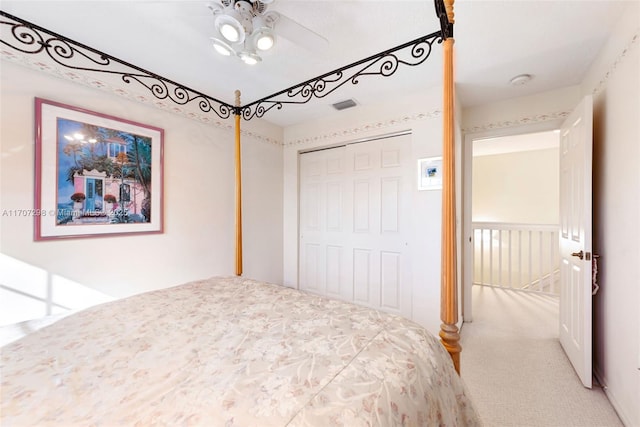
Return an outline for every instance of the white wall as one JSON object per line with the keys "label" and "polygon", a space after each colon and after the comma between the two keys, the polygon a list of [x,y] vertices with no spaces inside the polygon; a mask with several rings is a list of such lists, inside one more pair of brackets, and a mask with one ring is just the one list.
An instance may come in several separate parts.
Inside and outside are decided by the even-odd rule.
{"label": "white wall", "polygon": [[[425,157],[442,155],[442,126],[441,107],[442,87],[437,87],[409,98],[392,100],[368,108],[356,107],[331,118],[285,128],[284,170],[284,282],[287,286],[298,287],[298,156],[301,151],[409,129],[412,131],[412,155],[417,169],[417,159]],[[413,203],[414,208],[412,238],[408,245],[412,248],[412,283],[413,319],[435,333],[439,332],[440,318],[440,255],[441,223],[441,191],[417,191],[417,175]]]}
{"label": "white wall", "polygon": [[473,186],[472,215],[473,221],[542,224],[559,224],[559,154],[558,149],[537,150],[473,157]]}
{"label": "white wall", "polygon": [[627,426],[640,426],[640,205],[640,92],[640,2],[630,2],[624,15],[617,25],[609,40],[590,69],[582,85],[583,95],[594,93],[594,167],[593,171],[594,193],[594,252],[601,255],[599,271],[600,291],[594,299],[594,322],[595,369],[612,403]]}
{"label": "white wall", "polygon": [[531,133],[543,130],[553,129],[555,125],[560,124],[568,112],[572,111],[580,99],[581,95],[579,86],[572,86],[523,97],[518,97],[494,103],[476,106],[463,109],[462,128],[466,134],[471,134],[475,137],[509,135],[520,133]]}
{"label": "white wall", "polygon": [[[0,148],[2,153],[0,176],[0,211],[34,208],[34,97],[41,97],[159,127],[165,129],[164,150],[164,211],[165,229],[164,234],[33,242],[33,217],[0,216],[0,248],[3,260],[2,285],[24,290],[25,283],[17,281],[4,267],[12,265],[42,273],[43,280],[50,282],[52,277],[82,285],[113,297],[121,297],[215,275],[231,275],[234,271],[234,136],[231,130],[206,124],[128,100],[101,90],[91,88],[3,60],[1,74]],[[243,141],[245,276],[278,282],[282,281],[282,179],[282,147],[248,135]],[[272,125],[243,123],[243,128],[256,127],[260,133],[274,140],[282,141],[282,130]]]}

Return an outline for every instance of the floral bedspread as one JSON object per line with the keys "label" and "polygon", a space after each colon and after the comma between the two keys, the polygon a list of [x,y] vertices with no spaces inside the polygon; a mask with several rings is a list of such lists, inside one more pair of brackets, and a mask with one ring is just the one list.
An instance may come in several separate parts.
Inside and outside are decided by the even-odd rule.
{"label": "floral bedspread", "polygon": [[0,424],[4,426],[261,426],[471,426],[480,424],[468,394],[446,352],[436,339],[417,324],[396,316],[270,284],[239,278],[213,278],[131,297],[97,306],[63,319],[2,348],[1,361],[1,400]]}

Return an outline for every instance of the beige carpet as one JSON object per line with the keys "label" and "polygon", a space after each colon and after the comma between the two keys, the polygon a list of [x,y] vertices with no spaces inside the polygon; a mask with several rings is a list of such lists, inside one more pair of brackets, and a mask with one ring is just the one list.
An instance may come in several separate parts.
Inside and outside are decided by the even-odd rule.
{"label": "beige carpet", "polygon": [[584,427],[594,426],[603,427],[623,426],[601,388],[596,383],[591,391],[583,387],[563,351],[558,340],[558,298],[529,293],[515,292],[486,287],[474,286],[473,295],[473,322],[464,324],[461,334],[463,350],[461,356],[461,374],[469,389],[485,427],[503,426]]}

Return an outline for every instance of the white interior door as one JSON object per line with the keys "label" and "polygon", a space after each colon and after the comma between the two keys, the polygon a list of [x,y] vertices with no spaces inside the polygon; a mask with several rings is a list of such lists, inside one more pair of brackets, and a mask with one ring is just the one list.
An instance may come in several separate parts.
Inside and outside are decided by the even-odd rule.
{"label": "white interior door", "polygon": [[592,384],[592,98],[588,95],[565,121],[561,129],[560,140],[560,236],[561,271],[560,318],[560,341],[564,350],[585,387],[591,388]]}
{"label": "white interior door", "polygon": [[412,176],[411,135],[403,135],[302,154],[300,158],[300,197],[299,280],[301,289],[392,312],[411,318],[411,271],[409,257],[408,237],[410,232]]}
{"label": "white interior door", "polygon": [[299,258],[300,267],[299,276],[300,288],[320,294],[345,298],[348,293],[346,287],[345,238],[348,222],[344,208],[346,161],[346,147],[338,147],[330,149],[306,153],[300,156],[300,225]]}

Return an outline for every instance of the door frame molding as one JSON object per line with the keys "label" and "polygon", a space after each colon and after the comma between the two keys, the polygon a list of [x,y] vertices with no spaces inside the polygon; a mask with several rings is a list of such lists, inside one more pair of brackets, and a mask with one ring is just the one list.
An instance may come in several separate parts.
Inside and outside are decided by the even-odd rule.
{"label": "door frame molding", "polygon": [[461,239],[460,243],[462,250],[461,254],[462,276],[462,317],[464,322],[473,322],[472,296],[473,270],[473,249],[471,244],[472,232],[472,185],[473,141],[478,140],[541,132],[559,130],[565,118],[560,118],[547,121],[481,131],[464,133],[463,137],[462,158],[462,211],[463,209]]}
{"label": "door frame molding", "polygon": [[[316,147],[307,149],[299,150],[298,153],[298,157],[303,154],[312,152],[325,150],[359,143],[364,143],[382,139],[386,139],[395,137],[399,136],[410,135],[413,133],[411,129],[407,129],[389,133],[371,136],[352,140],[338,142],[333,144]],[[298,170],[298,179],[300,178],[300,174]]]}

